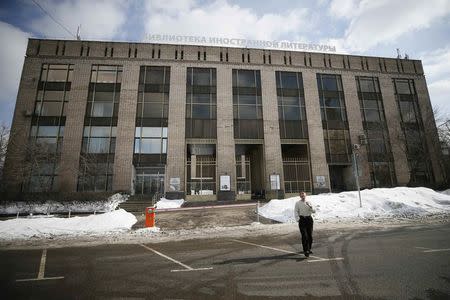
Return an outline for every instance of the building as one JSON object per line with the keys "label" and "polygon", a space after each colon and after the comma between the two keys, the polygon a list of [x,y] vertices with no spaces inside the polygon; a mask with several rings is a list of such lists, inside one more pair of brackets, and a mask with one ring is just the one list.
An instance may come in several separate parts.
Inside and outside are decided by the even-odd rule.
{"label": "building", "polygon": [[413,184],[430,185],[442,183],[443,177],[439,162],[440,149],[422,64],[418,60],[290,51],[142,43],[29,39],[15,110],[9,147],[5,165],[5,174],[9,193],[32,192],[48,192],[127,191],[137,194],[165,193],[171,199],[184,197],[189,200],[211,200],[248,199],[252,197],[279,198],[303,190],[314,193],[355,189],[355,179],[352,164],[352,153],[357,157],[360,185],[364,188]]}

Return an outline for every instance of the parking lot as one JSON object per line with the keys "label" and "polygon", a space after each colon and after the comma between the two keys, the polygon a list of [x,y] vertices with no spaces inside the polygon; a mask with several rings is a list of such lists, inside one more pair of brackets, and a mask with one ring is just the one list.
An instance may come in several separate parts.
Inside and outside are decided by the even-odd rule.
{"label": "parking lot", "polygon": [[375,231],[353,230],[338,232],[317,232],[313,248],[314,254],[307,259],[300,252],[301,247],[298,235],[266,236],[231,239],[194,240],[153,244],[104,245],[95,247],[0,251],[0,275],[2,292],[9,298],[97,298],[112,299],[117,298],[152,299],[263,299],[273,297],[287,298],[338,299],[344,298],[385,299],[447,299],[450,295],[450,229],[448,225],[428,225]]}

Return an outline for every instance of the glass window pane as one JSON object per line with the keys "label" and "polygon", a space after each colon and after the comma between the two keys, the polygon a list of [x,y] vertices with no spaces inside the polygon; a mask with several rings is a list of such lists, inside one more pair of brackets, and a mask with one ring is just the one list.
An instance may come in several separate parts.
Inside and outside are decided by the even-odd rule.
{"label": "glass window pane", "polygon": [[256,104],[257,102],[257,96],[253,95],[241,95],[243,94],[239,95],[239,104]]}
{"label": "glass window pane", "polygon": [[163,116],[163,104],[157,103],[145,103],[144,106],[143,113],[143,117],[146,118],[162,118]]}
{"label": "glass window pane", "polygon": [[209,104],[211,101],[211,95],[209,94],[192,94],[192,103],[200,103]]}
{"label": "glass window pane", "polygon": [[324,102],[327,107],[340,107],[340,102],[338,98],[333,98],[335,97],[331,98],[328,97],[323,100],[326,102]]}
{"label": "glass window pane", "polygon": [[238,73],[238,85],[241,87],[256,87],[255,82],[255,71],[249,70],[239,70]]}
{"label": "glass window pane", "polygon": [[167,138],[168,136],[168,128],[167,127],[163,127],[163,137]]}
{"label": "glass window pane", "polygon": [[63,100],[64,98],[64,91],[56,91],[46,90],[44,93],[43,99],[44,101],[48,101]]}
{"label": "glass window pane", "polygon": [[192,118],[206,119],[210,117],[210,106],[208,105],[192,105]]}
{"label": "glass window pane", "polygon": [[409,84],[407,80],[395,80],[396,87],[397,89],[397,93],[400,94],[411,94],[410,87],[409,89]]}
{"label": "glass window pane", "polygon": [[324,90],[333,91],[337,91],[338,89],[337,81],[335,76],[322,76],[323,91]]}
{"label": "glass window pane", "polygon": [[89,142],[88,152],[91,153],[109,153],[110,139],[108,138],[91,138]]}
{"label": "glass window pane", "polygon": [[141,153],[150,154],[160,154],[161,152],[161,140],[159,139],[141,139]]}
{"label": "glass window pane", "polygon": [[135,138],[135,142],[134,153],[139,153],[140,151],[140,138]]}
{"label": "glass window pane", "polygon": [[368,122],[380,122],[380,118],[378,110],[368,109],[366,109],[365,112],[365,120]]}
{"label": "glass window pane", "polygon": [[63,102],[44,102],[42,103],[37,103],[36,108],[36,114],[40,114],[42,116],[60,116],[62,108]]}
{"label": "glass window pane", "polygon": [[94,101],[109,101],[113,102],[114,98],[114,92],[104,92],[96,91],[94,95]]}
{"label": "glass window pane", "polygon": [[295,106],[285,106],[284,109],[284,119],[287,120],[300,120],[300,108]]}
{"label": "glass window pane", "polygon": [[111,127],[107,126],[92,126],[91,128],[91,132],[90,136],[93,137],[110,137]]}
{"label": "glass window pane", "polygon": [[51,69],[48,71],[47,80],[47,81],[54,82],[62,82],[66,81],[67,75],[67,69],[60,70],[56,69]]}
{"label": "glass window pane", "polygon": [[162,133],[162,128],[160,127],[142,127],[142,137],[153,137],[160,138]]}
{"label": "glass window pane", "polygon": [[326,108],[327,120],[343,120],[341,112],[341,109],[337,108]]}
{"label": "glass window pane", "polygon": [[298,89],[297,76],[298,75],[294,72],[281,72],[281,84],[282,84],[281,88],[286,89]]}
{"label": "glass window pane", "polygon": [[94,117],[112,117],[113,113],[113,108],[114,106],[112,102],[94,102],[93,106],[92,115]]}
{"label": "glass window pane", "polygon": [[147,67],[146,70],[146,74],[145,83],[154,84],[163,84],[164,82],[164,67]]}
{"label": "glass window pane", "polygon": [[39,126],[38,132],[38,136],[45,137],[54,137],[58,136],[59,126]]}
{"label": "glass window pane", "polygon": [[282,97],[283,104],[286,105],[294,105],[296,106],[300,105],[300,101],[299,97],[289,97],[286,96]]}
{"label": "glass window pane", "polygon": [[193,85],[200,85],[207,86],[211,85],[211,82],[210,69],[198,68],[194,68],[193,71]]}
{"label": "glass window pane", "polygon": [[114,71],[98,71],[97,74],[97,83],[115,83],[116,81],[116,72]]}
{"label": "glass window pane", "polygon": [[360,79],[360,84],[361,92],[375,92],[375,86],[373,80],[369,79]]}
{"label": "glass window pane", "polygon": [[239,105],[239,118],[242,119],[256,119],[257,117],[257,113],[256,106],[241,105],[240,107]]}

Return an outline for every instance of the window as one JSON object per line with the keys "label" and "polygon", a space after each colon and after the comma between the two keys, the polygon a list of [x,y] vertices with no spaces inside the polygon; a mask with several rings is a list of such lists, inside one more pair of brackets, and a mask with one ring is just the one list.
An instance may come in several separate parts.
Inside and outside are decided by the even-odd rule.
{"label": "window", "polygon": [[115,147],[116,127],[100,126],[85,126],[83,136],[82,153],[101,154],[115,153]]}
{"label": "window", "polygon": [[217,129],[216,128],[216,69],[210,68],[187,68],[186,99],[186,137],[193,138],[215,138]]}
{"label": "window", "polygon": [[[367,141],[367,149],[369,165],[369,169],[374,187],[389,187],[395,185],[395,178],[391,150],[383,106],[382,97],[379,86],[378,78],[374,77],[367,77],[357,76],[356,81],[363,125]],[[383,180],[379,180],[384,176],[389,175]]]}
{"label": "window", "polygon": [[263,138],[263,125],[262,121],[263,117],[262,113],[261,86],[260,72],[257,70],[235,70],[232,71],[233,93],[234,131],[235,138]]}
{"label": "window", "polygon": [[167,127],[136,127],[135,138],[135,148],[134,153],[139,154],[167,154]]}
{"label": "window", "polygon": [[86,117],[88,117],[87,123],[84,124],[88,126],[95,122],[95,118],[109,118],[109,120],[105,120],[109,125],[113,125],[113,118],[117,118],[118,114],[120,95],[122,70],[122,66],[113,66],[93,65],[91,72],[91,83],[89,89]]}
{"label": "window", "polygon": [[279,120],[280,134],[280,138],[307,138],[308,134],[307,130],[306,115],[303,89],[302,74],[293,72],[281,72],[277,71],[275,74],[276,78]]}
{"label": "window", "polygon": [[336,163],[341,164],[349,164],[351,151],[350,141],[344,95],[342,87],[341,75],[325,74],[317,74],[317,83],[318,87],[322,121],[322,125],[324,130],[324,139],[327,161],[330,164]]}

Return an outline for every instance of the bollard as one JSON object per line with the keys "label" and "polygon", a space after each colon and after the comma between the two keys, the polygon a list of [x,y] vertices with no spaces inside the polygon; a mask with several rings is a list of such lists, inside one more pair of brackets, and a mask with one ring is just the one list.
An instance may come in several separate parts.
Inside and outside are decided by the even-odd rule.
{"label": "bollard", "polygon": [[17,213],[16,219],[20,218],[19,217],[19,210]]}
{"label": "bollard", "polygon": [[256,211],[257,215],[257,221],[259,224],[259,201],[257,201],[257,207]]}
{"label": "bollard", "polygon": [[72,217],[71,216],[71,210],[69,210],[68,218]]}
{"label": "bollard", "polygon": [[156,208],[154,207],[147,207],[145,210],[145,218],[146,216],[145,223],[145,227],[154,227],[155,223],[155,214]]}

